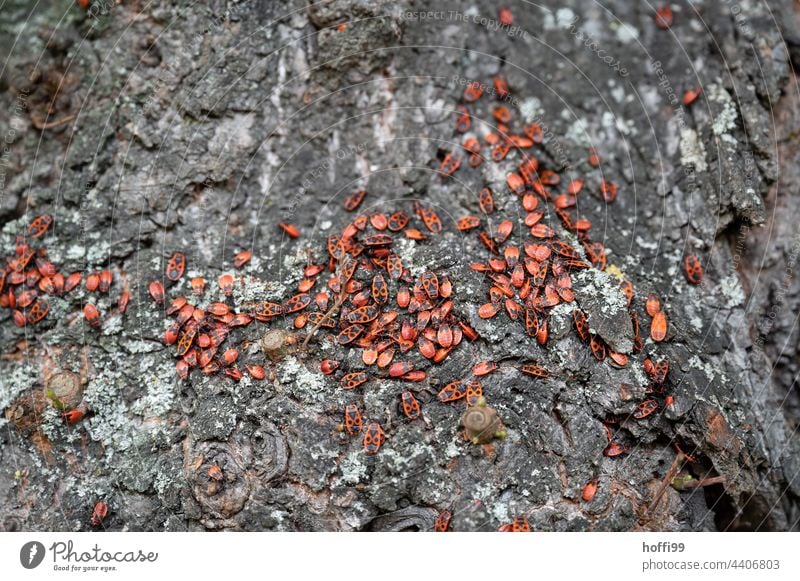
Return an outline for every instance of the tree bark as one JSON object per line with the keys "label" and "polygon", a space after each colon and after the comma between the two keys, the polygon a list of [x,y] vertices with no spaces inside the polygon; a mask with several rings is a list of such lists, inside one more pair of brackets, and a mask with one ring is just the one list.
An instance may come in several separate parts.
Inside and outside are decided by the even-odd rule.
{"label": "tree bark", "polygon": [[[95,501],[109,502],[106,530],[431,530],[438,511],[451,510],[453,530],[493,530],[523,514],[535,530],[797,530],[800,517],[800,470],[797,319],[800,290],[794,271],[800,248],[798,190],[800,104],[792,60],[800,61],[793,3],[786,1],[674,2],[673,24],[662,31],[648,2],[580,2],[510,3],[514,24],[501,26],[493,2],[424,3],[352,0],[160,2],[93,0],[87,11],[65,0],[29,14],[29,3],[18,0],[3,7],[0,130],[4,145],[0,194],[1,248],[10,257],[33,217],[48,212],[56,218],[46,241],[50,259],[65,273],[112,269],[113,290],[102,296],[81,289],[51,301],[47,319],[24,330],[14,326],[11,309],[0,309],[0,527],[6,530],[87,530]],[[416,200],[436,210],[446,224],[442,234],[402,244],[404,265],[450,275],[456,311],[477,329],[481,338],[461,345],[418,386],[425,420],[407,421],[396,409],[402,383],[374,378],[353,394],[319,371],[322,358],[340,359],[355,369],[361,356],[338,348],[320,329],[304,349],[295,344],[273,362],[258,345],[268,328],[292,329],[291,317],[253,323],[231,335],[244,359],[264,365],[268,379],[236,382],[220,374],[177,379],[172,349],[162,345],[166,317],[148,296],[148,282],[163,279],[164,263],[174,251],[186,252],[189,265],[182,281],[168,289],[169,298],[191,294],[189,279],[205,276],[209,301],[218,299],[217,276],[235,272],[237,306],[292,296],[309,253],[326,262],[326,239],[352,221],[341,200],[362,186],[367,192],[363,213],[408,211]],[[455,219],[478,212],[476,194],[489,184],[499,207],[492,220],[519,219],[517,202],[504,183],[520,158],[460,170],[448,181],[436,173],[443,152],[461,148],[452,113],[469,81],[488,83],[498,73],[508,80],[513,122],[539,121],[546,138],[532,152],[565,180],[586,179],[578,207],[609,254],[605,273],[592,268],[575,278],[577,300],[608,344],[631,341],[629,325],[608,312],[621,295],[614,274],[632,281],[645,335],[644,297],[659,294],[670,324],[667,342],[651,342],[621,370],[596,360],[571,329],[570,317],[552,317],[549,344],[542,348],[503,313],[487,321],[476,316],[489,288],[468,264],[487,258],[478,239],[455,230]],[[501,368],[484,379],[484,394],[507,432],[486,446],[465,442],[460,421],[464,406],[441,404],[434,394],[480,361],[497,361]],[[674,403],[640,422],[629,417],[649,385],[641,364],[646,356],[670,359],[668,385]],[[70,427],[44,391],[49,377],[65,370],[79,375],[87,418]],[[382,423],[388,439],[375,457],[339,430],[345,405],[357,400],[364,415]],[[699,255],[706,273],[701,286],[687,284],[681,263],[686,254]],[[534,360],[549,368],[550,378],[534,380],[517,372],[518,362]],[[679,462],[676,475],[709,485],[670,486],[677,445],[694,461]],[[629,448],[626,455],[609,459],[604,421]],[[88,327],[79,310],[89,300],[104,314],[100,330]],[[606,205],[596,192],[601,177],[619,184],[617,201]],[[496,97],[488,90],[474,110],[487,119]],[[243,271],[231,266],[237,251],[252,250],[253,258]],[[112,314],[123,288],[133,296],[125,315]],[[599,490],[591,502],[580,500],[584,485],[597,477]],[[278,223],[294,223],[303,233],[296,241],[282,234]],[[681,103],[685,90],[704,91],[687,107]],[[592,146],[602,159],[598,169],[585,162]],[[221,483],[208,476],[215,463],[224,472]]]}

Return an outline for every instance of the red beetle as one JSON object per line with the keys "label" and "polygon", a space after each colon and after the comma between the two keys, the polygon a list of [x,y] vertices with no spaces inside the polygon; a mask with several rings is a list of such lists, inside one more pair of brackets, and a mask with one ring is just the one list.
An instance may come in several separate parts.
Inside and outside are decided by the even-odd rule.
{"label": "red beetle", "polygon": [[219,287],[226,296],[230,296],[233,292],[234,284],[234,280],[232,275],[228,274],[224,274],[219,277],[218,282]]}
{"label": "red beetle", "polygon": [[352,212],[356,210],[366,196],[366,190],[359,190],[354,193],[347,198],[344,203],[344,209],[349,212]]}
{"label": "red beetle", "polygon": [[462,381],[456,380],[446,385],[438,394],[438,399],[442,402],[449,402],[456,401],[466,396],[466,387]]}
{"label": "red beetle", "polygon": [[655,20],[656,26],[660,29],[665,30],[669,29],[673,22],[673,12],[671,6],[667,3],[656,8]]}
{"label": "red beetle", "polygon": [[38,238],[44,235],[53,223],[53,216],[49,214],[42,214],[33,220],[28,227],[28,235],[34,238]]}
{"label": "red beetle", "polygon": [[452,513],[448,510],[444,510],[435,518],[434,529],[437,532],[445,532],[447,531],[452,517]]}
{"label": "red beetle", "polygon": [[456,131],[460,133],[465,133],[470,130],[471,122],[470,115],[468,110],[465,106],[461,105],[457,105],[456,108],[457,113],[456,118]]}
{"label": "red beetle", "polygon": [[13,309],[13,320],[15,325],[20,328],[24,328],[27,324],[27,319],[25,314],[21,310]]}
{"label": "red beetle", "polygon": [[385,439],[385,433],[380,424],[376,422],[372,422],[367,427],[364,435],[363,446],[366,453],[371,455],[377,454]]}
{"label": "red beetle", "polygon": [[86,283],[86,289],[91,292],[93,292],[97,290],[99,286],[100,282],[100,277],[98,273],[91,273],[87,276]]}
{"label": "red beetle", "polygon": [[473,406],[477,405],[480,400],[483,396],[482,388],[482,384],[478,381],[471,381],[466,384],[465,398],[468,406]]}
{"label": "red beetle", "polygon": [[349,390],[353,389],[366,382],[367,381],[367,377],[366,373],[362,372],[353,372],[346,374],[341,378],[340,382],[343,388]]}
{"label": "red beetle", "polygon": [[484,89],[483,85],[477,81],[474,81],[466,86],[463,96],[463,100],[467,103],[471,103],[478,100],[482,96]]}
{"label": "red beetle", "polygon": [[186,380],[189,375],[190,368],[184,357],[184,359],[179,360],[176,364],[176,372],[178,376],[182,380]]}
{"label": "red beetle", "polygon": [[97,527],[101,526],[108,513],[109,509],[108,505],[104,500],[99,500],[95,505],[93,509],[91,518],[89,522],[90,526]]}
{"label": "red beetle", "polygon": [[99,310],[91,303],[87,303],[83,309],[83,313],[85,318],[89,325],[95,328],[99,327],[101,323],[100,314]]}
{"label": "red beetle", "polygon": [[70,292],[79,285],[82,279],[82,274],[79,272],[74,272],[67,277],[64,288],[64,292]]}
{"label": "red beetle", "polygon": [[127,309],[130,299],[130,293],[127,291],[121,291],[118,301],[118,313],[125,313]]}
{"label": "red beetle", "polygon": [[348,404],[345,409],[345,428],[348,434],[352,436],[358,434],[362,430],[363,424],[362,418],[357,406],[353,404]]}
{"label": "red beetle", "polygon": [[527,520],[524,516],[520,515],[515,517],[511,524],[511,532],[530,532],[531,530],[530,526]]}
{"label": "red beetle", "polygon": [[243,250],[238,253],[234,256],[233,263],[236,268],[241,268],[249,262],[252,257],[252,251]]}
{"label": "red beetle", "polygon": [[48,302],[41,299],[36,300],[28,310],[28,314],[25,321],[30,325],[34,325],[46,317],[48,312],[50,311],[50,306]]}
{"label": "red beetle", "polygon": [[168,280],[175,282],[179,280],[183,276],[186,265],[186,258],[184,254],[180,252],[175,252],[170,258],[166,267],[166,276]]}
{"label": "red beetle", "polygon": [[663,342],[667,335],[668,323],[666,315],[663,311],[658,311],[653,317],[651,324],[651,338],[656,342]]}
{"label": "red beetle", "polygon": [[498,8],[498,19],[501,25],[508,27],[513,25],[514,21],[513,13],[511,11],[508,7],[503,6]]}
{"label": "red beetle", "polygon": [[287,223],[280,223],[279,226],[289,237],[294,239],[299,238],[301,234],[299,229],[295,225]]}
{"label": "red beetle", "polygon": [[103,293],[107,293],[112,285],[113,279],[113,273],[109,270],[102,270],[99,275],[99,284],[98,288],[99,292]]}
{"label": "red beetle", "polygon": [[584,485],[582,493],[582,499],[587,502],[590,502],[594,497],[597,491],[598,487],[598,479],[592,479]]}
{"label": "red beetle", "polygon": [[604,450],[603,454],[608,457],[615,457],[625,453],[628,450],[627,447],[615,441],[611,441]]}
{"label": "red beetle", "polygon": [[475,365],[472,371],[475,376],[479,377],[487,375],[499,369],[497,363],[490,361],[482,361]]}
{"label": "red beetle", "polygon": [[703,280],[704,274],[701,262],[696,255],[687,255],[684,261],[684,271],[687,281],[693,284],[701,284]]}
{"label": "red beetle", "polygon": [[202,296],[205,292],[206,282],[204,278],[200,277],[196,277],[191,280],[191,287],[194,294],[198,296]]}
{"label": "red beetle", "polygon": [[[150,294],[154,301],[158,304],[163,304],[165,296],[164,295],[164,288],[161,282],[157,281],[152,281],[149,285],[148,289]],[[88,279],[87,281],[87,288],[88,286]]]}
{"label": "red beetle", "polygon": [[659,407],[659,406],[656,400],[651,399],[642,402],[638,404],[636,409],[633,413],[633,418],[637,420],[641,420],[647,417],[656,411]]}
{"label": "red beetle", "polygon": [[682,101],[685,106],[691,105],[702,93],[702,88],[692,88],[694,89],[689,89],[684,92],[683,96]]}
{"label": "red beetle", "polygon": [[421,412],[421,408],[419,402],[411,392],[406,390],[401,393],[401,404],[403,412],[409,419],[415,419],[419,417]]}
{"label": "red beetle", "polygon": [[78,409],[74,409],[62,413],[62,419],[69,425],[74,425],[82,420],[85,416],[85,412]]}
{"label": "red beetle", "polygon": [[481,190],[478,195],[479,205],[481,210],[484,214],[489,215],[493,213],[495,209],[494,199],[491,188],[487,186],[482,189]]}
{"label": "red beetle", "polygon": [[329,375],[335,372],[339,367],[339,362],[334,360],[326,359],[321,362],[321,370],[324,375]]}

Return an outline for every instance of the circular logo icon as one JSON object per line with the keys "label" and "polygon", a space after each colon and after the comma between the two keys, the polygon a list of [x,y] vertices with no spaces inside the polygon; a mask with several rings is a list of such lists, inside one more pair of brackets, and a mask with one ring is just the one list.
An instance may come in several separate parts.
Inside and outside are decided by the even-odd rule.
{"label": "circular logo icon", "polygon": [[45,556],[45,548],[43,544],[37,541],[32,541],[24,544],[20,551],[20,561],[23,567],[27,569],[33,569],[41,564]]}

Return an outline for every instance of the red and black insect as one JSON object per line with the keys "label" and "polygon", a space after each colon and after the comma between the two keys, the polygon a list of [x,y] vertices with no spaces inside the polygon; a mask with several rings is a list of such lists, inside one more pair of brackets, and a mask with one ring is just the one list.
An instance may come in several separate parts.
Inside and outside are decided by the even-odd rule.
{"label": "red and black insect", "polygon": [[583,488],[582,495],[582,499],[586,502],[591,502],[595,496],[598,489],[598,479],[595,478],[586,483]]}
{"label": "red and black insect", "polygon": [[197,325],[187,327],[180,336],[177,345],[177,355],[181,357],[187,354],[191,348],[197,335]]}
{"label": "red and black insect", "polygon": [[641,420],[647,417],[656,411],[659,407],[658,403],[655,399],[651,399],[642,402],[638,404],[636,410],[632,413],[633,418],[637,420]]}
{"label": "red and black insect", "polygon": [[656,342],[660,342],[664,341],[667,335],[668,325],[668,321],[666,315],[663,311],[658,311],[653,317],[650,330],[651,338]]}
{"label": "red and black insect", "polygon": [[388,222],[387,226],[390,231],[395,232],[400,231],[408,225],[409,219],[408,215],[402,211],[398,211],[389,216]]}
{"label": "red and black insect", "polygon": [[338,361],[328,359],[324,359],[321,363],[320,367],[323,374],[327,375],[331,375],[338,369],[340,365]]}
{"label": "red and black insect", "polygon": [[377,274],[373,277],[372,284],[372,295],[375,302],[381,305],[385,304],[388,300],[389,292],[388,286],[384,278],[381,274]]}
{"label": "red and black insect", "polygon": [[345,428],[348,434],[352,436],[358,435],[361,431],[363,426],[363,420],[357,406],[353,404],[346,405],[344,417],[345,423]]}
{"label": "red and black insect", "polygon": [[74,272],[68,276],[65,282],[64,289],[64,293],[69,293],[79,285],[82,279],[82,274],[79,272]]}
{"label": "red and black insect", "polygon": [[403,273],[403,266],[400,257],[393,253],[391,253],[387,256],[386,263],[386,269],[391,279],[398,280],[402,277]]}
{"label": "red and black insect", "polygon": [[612,440],[603,451],[603,454],[608,457],[614,457],[619,456],[627,452],[628,448],[624,445]]}
{"label": "red and black insect", "polygon": [[524,516],[519,515],[515,517],[511,524],[511,532],[530,532],[531,528],[527,520]]}
{"label": "red and black insect", "polygon": [[49,214],[42,214],[33,220],[28,227],[28,235],[34,238],[38,238],[44,235],[52,225],[54,221],[53,216]]}
{"label": "red and black insect", "polygon": [[346,374],[341,378],[340,382],[343,388],[349,390],[354,389],[367,381],[367,376],[365,372],[352,372]]}
{"label": "red and black insect", "polygon": [[442,177],[451,177],[460,166],[462,162],[461,155],[457,152],[447,152],[444,156],[440,164],[438,171]]}
{"label": "red and black insect", "polygon": [[537,364],[524,364],[520,369],[521,372],[534,377],[544,379],[549,377],[549,372],[543,367]]}
{"label": "red and black insect", "polygon": [[354,324],[365,324],[371,322],[377,318],[380,312],[378,305],[368,304],[349,312],[346,318],[347,322]]}
{"label": "red and black insect", "polygon": [[500,99],[504,99],[509,96],[510,92],[506,79],[502,75],[498,74],[493,77],[493,83],[496,95]]}
{"label": "red and black insect", "polygon": [[239,252],[234,256],[233,261],[235,268],[241,268],[249,262],[252,257],[252,251],[244,250]]}
{"label": "red and black insect", "polygon": [[669,370],[669,361],[665,359],[657,363],[653,362],[650,358],[644,360],[643,367],[648,376],[656,385],[660,386],[665,383]]}
{"label": "red and black insect", "polygon": [[693,88],[685,91],[683,95],[682,100],[683,104],[687,107],[697,100],[697,99],[702,93],[702,88]]}
{"label": "red and black insect", "polygon": [[365,328],[363,325],[357,324],[352,324],[347,327],[340,332],[337,338],[338,343],[341,345],[346,345],[354,341],[364,332]]}
{"label": "red and black insect", "polygon": [[293,239],[299,238],[301,234],[300,230],[296,225],[289,223],[279,223],[279,227],[286,233],[286,235]]}
{"label": "red and black insect", "polygon": [[687,281],[697,285],[702,283],[704,275],[702,265],[699,259],[696,255],[686,255],[684,262],[684,271]]}
{"label": "red and black insect", "polygon": [[359,190],[352,194],[345,200],[344,205],[344,209],[349,212],[355,211],[362,202],[366,195],[366,190]]}
{"label": "red and black insect", "polygon": [[483,395],[482,383],[476,380],[465,383],[465,396],[466,402],[468,406],[474,406],[478,404]]}
{"label": "red and black insect", "polygon": [[596,335],[592,335],[590,338],[590,348],[595,358],[600,361],[604,361],[606,357],[607,353],[605,342],[600,337]]}
{"label": "red and black insect", "polygon": [[113,282],[113,274],[111,270],[104,270],[99,273],[99,280],[98,291],[102,293],[107,293],[110,289]]}
{"label": "red and black insect", "polygon": [[218,286],[225,296],[230,296],[233,294],[234,286],[234,279],[232,275],[227,273],[222,275],[218,279]]}
{"label": "red and black insect", "polygon": [[25,322],[29,325],[34,325],[46,317],[48,312],[50,311],[50,304],[46,301],[42,299],[39,299],[31,305],[25,318]]}
{"label": "red and black insect", "polygon": [[652,317],[661,311],[661,302],[658,296],[654,293],[649,293],[646,298],[645,308],[648,315]]}
{"label": "red and black insect", "polygon": [[389,369],[389,376],[395,378],[401,377],[413,371],[414,367],[413,363],[406,361],[401,362],[397,362],[393,363]]}
{"label": "red and black insect", "polygon": [[627,305],[630,309],[634,296],[634,290],[633,285],[630,281],[626,280],[620,284],[620,288],[627,300]]}
{"label": "red and black insect", "polygon": [[419,402],[411,391],[406,390],[401,393],[401,409],[406,417],[413,420],[419,417],[421,412],[421,407]]}
{"label": "red and black insect", "polygon": [[481,377],[489,374],[497,370],[498,366],[496,362],[488,361],[483,361],[478,363],[474,366],[472,371],[473,375],[477,377]]}
{"label": "red and black insect", "polygon": [[583,311],[579,309],[575,309],[573,312],[573,320],[576,331],[581,341],[585,343],[590,340],[590,333],[587,319]]}
{"label": "red and black insect", "polygon": [[100,278],[99,273],[91,273],[87,276],[86,283],[86,287],[87,291],[92,292],[96,291],[99,287],[100,282]]}
{"label": "red and black insect", "polygon": [[488,186],[481,189],[478,195],[479,205],[481,210],[484,214],[488,215],[492,214],[495,210],[495,204],[493,195],[491,190]]}
{"label": "red and black insect", "polygon": [[[256,319],[263,322],[267,322],[272,318],[281,315],[283,312],[283,308],[280,304],[264,301],[256,305],[253,315]],[[223,306],[228,306],[223,304]]]}
{"label": "red and black insect", "polygon": [[449,402],[456,401],[465,397],[466,395],[466,387],[462,381],[458,380],[446,385],[438,394],[438,399],[442,402]]}
{"label": "red and black insect", "polygon": [[448,530],[450,522],[452,518],[452,513],[448,510],[444,510],[437,515],[434,524],[434,531],[439,532],[445,532]]}
{"label": "red and black insect", "polygon": [[483,85],[477,81],[472,81],[465,89],[463,95],[463,100],[467,103],[471,103],[477,101],[482,95],[484,91]]}
{"label": "red and black insect", "polygon": [[606,203],[612,203],[616,199],[618,191],[618,187],[615,183],[605,179],[602,179],[600,185],[600,192],[603,199]]}
{"label": "red and black insect", "polygon": [[183,276],[186,266],[186,258],[184,254],[180,252],[175,252],[170,258],[166,267],[166,278],[171,281],[176,282]]}
{"label": "red and black insect", "polygon": [[90,526],[94,527],[98,527],[102,526],[104,520],[107,516],[109,511],[109,507],[107,503],[102,500],[98,500],[93,509],[91,517],[89,523]]}
{"label": "red and black insect", "polygon": [[469,111],[464,105],[457,105],[456,108],[457,113],[456,118],[456,131],[460,133],[465,133],[470,130],[471,124],[471,120],[470,116]]}
{"label": "red and black insect", "polygon": [[372,455],[377,454],[385,439],[385,433],[379,423],[375,422],[371,422],[365,429],[363,444],[364,449],[367,454]]}
{"label": "red and black insect", "polygon": [[673,22],[673,12],[670,4],[664,4],[656,8],[655,19],[655,23],[657,27],[663,30],[666,30],[670,28]]}
{"label": "red and black insect", "polygon": [[433,209],[417,204],[417,213],[420,217],[428,230],[435,234],[440,233],[442,229],[442,223],[440,217]]}
{"label": "red and black insect", "polygon": [[283,303],[282,310],[283,314],[290,314],[304,309],[310,305],[311,301],[311,296],[307,293],[301,293],[292,297]]}
{"label": "red and black insect", "polygon": [[252,378],[258,380],[263,380],[266,376],[266,372],[262,366],[256,364],[252,364],[248,363],[250,364],[245,364],[245,368]]}
{"label": "red and black insect", "polygon": [[125,290],[120,293],[118,300],[117,309],[119,313],[125,313],[127,309],[128,305],[130,301],[130,293]]}
{"label": "red and black insect", "polygon": [[84,411],[80,409],[75,409],[66,411],[61,414],[62,419],[69,425],[74,425],[81,421],[86,415]]}

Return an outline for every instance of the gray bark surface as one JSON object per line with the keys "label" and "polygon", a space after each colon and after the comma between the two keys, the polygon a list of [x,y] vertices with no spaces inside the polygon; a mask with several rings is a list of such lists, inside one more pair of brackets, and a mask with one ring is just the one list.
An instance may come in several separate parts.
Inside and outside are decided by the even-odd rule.
{"label": "gray bark surface", "polygon": [[[439,510],[453,511],[452,530],[492,530],[524,514],[534,530],[796,530],[800,519],[799,364],[797,319],[800,285],[794,273],[800,248],[799,95],[791,61],[800,62],[797,16],[790,1],[675,2],[672,29],[658,30],[650,4],[626,0],[511,3],[515,28],[496,28],[497,6],[488,1],[440,3],[369,1],[94,1],[88,12],[65,0],[31,10],[19,0],[1,7],[0,138],[3,142],[0,247],[7,256],[33,217],[48,211],[56,220],[47,242],[50,258],[65,273],[111,268],[116,276],[111,294],[91,297],[105,315],[99,331],[88,326],[79,312],[89,294],[83,289],[51,302],[51,314],[36,327],[17,329],[7,308],[0,313],[0,530],[86,530],[96,500],[109,502],[105,530],[217,530],[338,531],[431,530]],[[335,358],[357,369],[359,357],[317,334],[308,348],[270,362],[258,343],[269,328],[291,329],[291,317],[235,331],[241,355],[264,365],[270,375],[263,382],[196,373],[183,383],[175,375],[173,350],[162,345],[166,317],[150,300],[146,284],[163,277],[164,261],[175,251],[187,252],[187,274],[169,293],[190,295],[189,278],[204,275],[212,299],[237,250],[252,250],[253,261],[237,275],[236,305],[290,297],[299,281],[308,248],[325,261],[325,239],[352,220],[341,201],[360,186],[369,192],[360,212],[407,210],[417,200],[439,211],[446,229],[423,243],[402,242],[403,260],[410,268],[449,273],[455,289],[455,309],[479,331],[480,340],[460,345],[420,389],[425,420],[407,421],[396,409],[402,383],[375,378],[353,394],[319,372],[320,359]],[[623,370],[597,361],[577,338],[568,315],[553,316],[550,343],[543,349],[503,314],[485,321],[476,316],[489,288],[467,265],[486,256],[476,237],[456,232],[453,220],[477,210],[476,192],[491,184],[502,216],[518,217],[518,204],[503,182],[516,159],[459,170],[450,181],[436,174],[438,150],[459,148],[452,115],[466,80],[488,81],[501,72],[512,89],[514,118],[540,119],[547,137],[534,154],[568,179],[586,177],[581,207],[614,267],[633,282],[639,308],[650,291],[660,294],[671,322],[668,342],[647,345]],[[505,438],[485,447],[465,442],[459,422],[463,407],[438,403],[434,394],[482,360],[498,361],[502,368],[484,379],[484,391],[508,430]],[[626,346],[632,331],[609,310],[622,296],[609,269],[575,276],[577,299],[608,343]],[[644,397],[647,380],[640,363],[646,355],[669,358],[673,406],[643,421],[626,419]],[[72,371],[92,415],[69,427],[43,396],[48,377]],[[387,441],[376,456],[364,455],[360,440],[337,432],[345,405],[354,402],[387,430]],[[696,479],[724,475],[725,484],[656,494],[676,455],[675,441],[698,460],[682,468]],[[613,417],[630,453],[607,459],[603,421]],[[682,275],[681,260],[689,252],[702,257],[704,284],[692,287]],[[544,363],[552,377],[535,381],[514,369],[522,360]],[[619,183],[619,198],[606,206],[595,193],[600,176]],[[705,92],[690,108],[669,101],[695,86]],[[126,315],[110,315],[125,284],[133,296]],[[598,494],[590,504],[580,500],[584,483],[598,477]],[[224,484],[210,486],[206,469],[215,462],[224,470]],[[298,241],[281,235],[278,222],[292,222],[303,231]],[[590,145],[598,149],[603,166],[593,170],[585,161]],[[413,12],[438,11],[424,20]]]}

